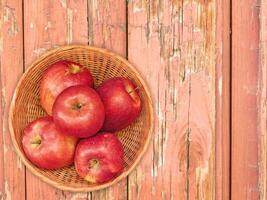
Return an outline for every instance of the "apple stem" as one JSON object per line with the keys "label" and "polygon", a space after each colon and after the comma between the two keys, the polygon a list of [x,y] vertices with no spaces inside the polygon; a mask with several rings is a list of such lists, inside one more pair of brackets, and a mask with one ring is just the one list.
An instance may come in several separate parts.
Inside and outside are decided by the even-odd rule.
{"label": "apple stem", "polygon": [[82,106],[82,104],[77,104],[77,109],[80,109]]}
{"label": "apple stem", "polygon": [[99,161],[96,159],[92,159],[91,161],[90,159],[89,166],[90,170],[91,168],[96,169],[97,169],[99,165]]}
{"label": "apple stem", "polygon": [[80,110],[82,108],[83,104],[79,103],[77,103],[73,105],[73,110]]}
{"label": "apple stem", "polygon": [[128,93],[130,94],[135,91],[139,89],[138,85],[136,88],[135,86],[134,90],[132,90]]}
{"label": "apple stem", "polygon": [[75,74],[79,73],[81,71],[81,67],[75,64],[71,64],[70,63],[69,68],[70,73]]}
{"label": "apple stem", "polygon": [[40,135],[37,135],[32,139],[31,144],[32,148],[36,148],[37,147],[42,143],[42,139],[41,139]]}

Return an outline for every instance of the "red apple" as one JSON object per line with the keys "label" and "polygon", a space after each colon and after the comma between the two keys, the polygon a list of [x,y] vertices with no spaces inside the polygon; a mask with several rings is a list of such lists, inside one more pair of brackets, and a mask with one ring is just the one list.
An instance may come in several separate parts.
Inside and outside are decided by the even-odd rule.
{"label": "red apple", "polygon": [[93,137],[86,139],[81,140],[78,144],[76,149],[74,162],[75,164],[75,168],[78,174],[83,178],[89,182],[94,183],[102,183],[108,181],[123,171],[123,148],[121,143],[113,133],[104,132],[106,133],[100,133]]}
{"label": "red apple", "polygon": [[60,127],[66,132],[76,137],[83,138],[91,136],[97,133],[101,128],[103,124],[104,120],[104,107],[102,102],[99,96],[96,91],[87,86],[73,86],[66,89],[57,97],[53,107],[53,117],[56,124]]}
{"label": "red apple", "polygon": [[102,129],[108,131],[117,131],[122,129],[126,127],[134,121],[138,116],[141,110],[141,101],[135,86],[133,84],[129,79],[120,77],[107,80],[100,85],[97,89],[97,91],[101,98],[103,102],[105,109],[105,119],[104,124]]}
{"label": "red apple", "polygon": [[62,167],[67,166],[73,163],[74,156],[77,139],[72,136],[65,135],[55,124],[52,117],[43,117],[34,121],[27,125],[27,126],[24,130],[24,134],[22,139],[22,143],[24,151],[27,157],[32,163],[41,168],[46,169],[57,169]]}
{"label": "red apple", "polygon": [[71,86],[80,85],[87,85],[91,87],[93,86],[93,78],[89,70],[77,63],[76,63],[69,61],[59,61],[49,66],[47,70],[45,72],[42,78],[40,88],[40,101],[42,106],[46,112],[50,115],[52,114],[52,107],[57,96],[65,89]]}

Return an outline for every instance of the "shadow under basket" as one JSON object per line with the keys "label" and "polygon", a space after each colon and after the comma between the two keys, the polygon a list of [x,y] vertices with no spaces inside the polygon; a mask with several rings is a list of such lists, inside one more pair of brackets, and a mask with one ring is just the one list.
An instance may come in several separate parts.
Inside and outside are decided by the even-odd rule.
{"label": "shadow under basket", "polygon": [[[76,45],[74,46],[66,46],[57,48],[50,51],[40,57],[31,65],[28,68],[21,78],[15,90],[10,107],[9,118],[9,127],[12,140],[15,150],[29,170],[45,182],[50,184],[59,189],[77,192],[87,192],[105,188],[110,186],[124,178],[131,172],[138,163],[148,146],[153,127],[153,111],[151,97],[147,85],[135,68],[125,59],[109,51],[93,47]],[[42,170],[33,165],[25,156],[22,146],[22,138],[23,130],[28,123],[46,114],[40,105],[39,96],[39,86],[42,75],[49,65],[60,60],[68,60],[76,62],[88,68],[91,72],[94,78],[95,88],[106,79],[119,76],[129,78],[138,87],[142,103],[142,110],[140,115],[136,121],[128,127],[116,133],[124,148],[124,171],[116,177],[108,182],[101,184],[91,184],[79,177],[73,165],[68,167],[63,168],[56,170]]]}

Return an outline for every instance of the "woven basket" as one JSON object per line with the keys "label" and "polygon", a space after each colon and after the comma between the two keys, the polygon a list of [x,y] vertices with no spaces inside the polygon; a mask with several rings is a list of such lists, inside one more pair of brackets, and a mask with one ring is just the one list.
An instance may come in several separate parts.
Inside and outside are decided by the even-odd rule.
{"label": "woven basket", "polygon": [[[105,188],[112,185],[127,176],[137,164],[146,150],[151,136],[153,125],[153,111],[151,97],[147,85],[135,68],[125,59],[115,54],[103,49],[86,46],[75,46],[70,46],[60,47],[52,50],[42,56],[32,64],[22,76],[15,90],[13,98],[11,103],[9,117],[9,128],[13,144],[17,153],[30,171],[44,181],[62,190],[81,192],[87,192]],[[49,65],[62,59],[77,62],[89,68],[94,78],[95,87],[106,79],[117,76],[128,77],[140,88],[140,94],[142,102],[142,111],[138,119],[130,126],[116,134],[122,143],[124,148],[124,172],[107,183],[101,184],[90,184],[78,176],[73,166],[71,166],[56,170],[42,170],[36,167],[26,158],[22,148],[22,136],[24,127],[30,122],[39,117],[46,115],[40,105],[39,96],[39,84],[43,73]]]}

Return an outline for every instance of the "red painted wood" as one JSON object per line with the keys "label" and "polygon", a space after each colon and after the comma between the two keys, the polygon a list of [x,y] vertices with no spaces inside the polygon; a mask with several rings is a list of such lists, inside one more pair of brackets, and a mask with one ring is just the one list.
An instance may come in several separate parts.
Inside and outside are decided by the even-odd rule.
{"label": "red painted wood", "polygon": [[[229,113],[230,61],[229,26],[230,6],[228,1],[222,0],[171,1],[167,0],[150,1],[139,0],[129,1],[128,14],[128,45],[129,59],[138,69],[150,85],[155,106],[155,130],[149,149],[141,163],[129,178],[128,199],[216,199],[229,199],[229,126],[230,120]],[[2,0],[0,4],[2,17],[0,21],[1,83],[1,122],[2,134],[0,138],[0,198],[13,199],[23,199],[26,191],[29,199],[92,199],[127,199],[127,181],[123,180],[117,186],[90,194],[84,193],[74,194],[57,190],[45,184],[27,172],[27,188],[24,184],[24,169],[14,152],[7,129],[7,113],[12,92],[21,73],[23,64],[22,28],[24,16],[25,62],[26,66],[48,49],[55,46],[71,43],[80,44],[90,44],[110,49],[124,56],[126,55],[126,2],[106,0],[74,0],[42,1],[24,0],[24,15],[21,1],[9,0]],[[259,6],[257,0],[250,0],[245,3],[233,0],[232,9],[232,83],[232,183],[232,199],[266,199],[266,159],[266,84],[266,3],[261,1],[261,24],[259,20]]]}
{"label": "red painted wood", "polygon": [[135,65],[150,85],[155,107],[155,128],[153,138],[148,151],[140,164],[129,178],[129,199],[213,199],[215,195],[215,165],[215,89],[215,45],[215,1],[149,1],[129,1],[128,18],[129,25],[128,46],[129,60]]}
{"label": "red painted wood", "polygon": [[231,195],[232,199],[254,200],[259,199],[259,170],[258,166],[259,160],[258,149],[259,143],[258,139],[259,135],[258,122],[258,91],[259,69],[259,7],[257,0],[249,0],[244,3],[240,3],[240,1],[233,1],[232,4],[232,163],[232,184]]}
{"label": "red painted wood", "polygon": [[[4,149],[2,148],[3,146],[3,138],[2,134],[1,135],[0,138],[0,147],[1,145],[0,152],[0,178],[0,199],[3,199],[4,191]],[[0,20],[0,58],[1,60],[0,65],[1,70],[2,68],[2,61],[3,43],[3,22],[4,21]],[[1,129],[1,133],[2,133],[3,127],[3,119],[2,113],[0,119],[1,121],[0,127]],[[0,3],[0,13],[3,13],[4,7],[3,8],[3,3],[1,0]],[[2,104],[2,94],[0,95],[1,99],[1,103],[0,110],[1,114],[3,111]],[[2,82],[0,86],[2,90]],[[2,16],[1,14],[1,18],[2,20]]]}
{"label": "red painted wood", "polygon": [[1,73],[1,122],[1,133],[0,146],[1,150],[0,167],[0,199],[25,199],[25,169],[20,160],[14,151],[8,129],[8,116],[9,106],[13,91],[16,85],[18,79],[21,75],[23,70],[23,42],[22,1],[18,0],[5,0],[1,2],[1,20],[0,24],[1,33],[0,37]]}
{"label": "red painted wood", "polygon": [[88,0],[88,9],[89,31],[89,44],[95,46],[109,49],[125,57],[126,55],[126,1],[98,0]]}
{"label": "red painted wood", "polygon": [[[87,44],[88,40],[87,15],[87,2],[82,0],[72,1],[67,0],[53,1],[46,1],[24,0],[24,27],[25,33],[24,37],[25,41],[25,62],[27,66],[40,55],[48,49],[59,45],[70,44]],[[27,199],[31,200],[35,200],[36,198],[49,200],[62,199],[88,199],[90,195],[86,193],[82,194],[73,194],[55,189],[40,180],[27,171],[26,181],[27,185],[26,192],[27,190]]]}
{"label": "red painted wood", "polygon": [[230,62],[231,62],[230,58],[231,54],[230,47],[230,1],[226,0],[217,0],[216,29],[217,56],[216,73],[216,139],[216,152],[215,156],[216,164],[216,187],[215,185],[216,193],[216,199],[221,200],[230,199],[230,133],[230,86]]}
{"label": "red painted wood", "polygon": [[[89,0],[88,3],[89,30],[89,44],[99,47],[106,48],[115,52],[125,57],[126,55],[126,1],[98,0]],[[92,192],[92,200],[123,200],[127,199],[127,179],[123,179],[120,183],[113,186],[109,188],[100,191]]]}
{"label": "red painted wood", "polygon": [[260,199],[263,200],[267,198],[267,172],[266,174],[267,168],[267,122],[267,84],[267,60],[266,58],[267,52],[267,1],[261,1],[260,18],[260,65],[259,74],[258,87],[259,93],[258,97],[259,109],[259,122],[258,122],[260,134],[259,141],[260,142],[259,147],[259,181]]}

